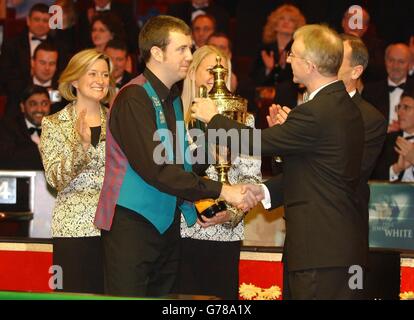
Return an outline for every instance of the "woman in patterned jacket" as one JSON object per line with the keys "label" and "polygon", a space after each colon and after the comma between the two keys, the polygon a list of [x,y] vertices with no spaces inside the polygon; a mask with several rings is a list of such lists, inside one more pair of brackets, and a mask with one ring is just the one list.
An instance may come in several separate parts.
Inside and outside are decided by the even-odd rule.
{"label": "woman in patterned jacket", "polygon": [[58,193],[52,216],[53,264],[61,267],[63,274],[63,288],[56,288],[66,292],[103,293],[103,270],[100,231],[93,225],[94,217],[104,176],[106,116],[108,110],[101,104],[110,100],[114,92],[113,82],[110,76],[112,66],[109,57],[93,49],[80,51],[73,57],[59,79],[59,91],[66,100],[71,101],[64,109],[57,113],[44,118],[42,122],[42,134],[40,144],[40,148],[47,181]]}
{"label": "woman in patterned jacket", "polygon": [[[244,213],[228,206],[228,211],[218,213],[215,217],[209,219],[203,216],[204,222],[199,220],[192,227],[188,227],[182,218],[181,225],[182,251],[177,286],[177,292],[185,294],[192,294],[211,295],[226,299],[238,299],[238,268],[241,242],[244,238]],[[231,75],[231,63],[229,58],[214,46],[206,45],[196,50],[193,55],[193,60],[189,68],[187,76],[184,81],[182,97],[185,119],[188,127],[192,127],[189,108],[201,85],[206,86],[208,91],[212,88],[214,81],[213,77],[209,70],[216,65],[216,57],[220,56],[222,65],[229,70],[227,74]],[[261,159],[244,156],[238,156],[232,162],[232,166],[229,171],[229,180],[230,184],[243,183],[257,183],[261,181]],[[213,165],[209,165],[205,173],[210,179],[218,180],[216,171]],[[247,118],[247,125],[254,127],[254,117],[249,114]],[[231,78],[227,77],[227,87],[230,88]],[[196,123],[196,127],[203,128],[202,123]]]}

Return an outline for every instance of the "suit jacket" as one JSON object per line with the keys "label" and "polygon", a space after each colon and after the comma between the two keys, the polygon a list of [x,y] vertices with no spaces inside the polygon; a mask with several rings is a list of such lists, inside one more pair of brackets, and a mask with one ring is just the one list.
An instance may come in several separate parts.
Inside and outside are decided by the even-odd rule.
{"label": "suit jacket", "polygon": [[387,130],[387,122],[381,113],[373,106],[363,99],[359,93],[357,92],[352,99],[359,109],[363,119],[365,137],[360,179],[357,190],[357,194],[359,201],[359,206],[361,214],[364,218],[365,223],[362,230],[366,235],[365,237],[366,243],[364,246],[367,250],[369,246],[368,230],[369,226],[369,216],[368,209],[370,197],[370,189],[368,183],[369,180],[377,162],[378,157],[382,150]]}
{"label": "suit jacket", "polygon": [[21,114],[11,118],[9,117],[3,119],[0,125],[0,169],[7,170],[43,170],[43,167],[38,147],[32,140],[25,122],[23,115]]}
{"label": "suit jacket", "polygon": [[[355,264],[362,265],[366,264],[367,254],[365,235],[361,231],[365,222],[359,211],[356,191],[359,181],[363,152],[364,128],[361,114],[358,108],[352,101],[345,89],[343,83],[338,81],[324,88],[310,101],[292,110],[286,122],[282,125],[261,130],[261,155],[283,155],[284,173],[266,182],[272,197],[272,206],[283,199],[285,207],[286,230],[285,251],[288,271],[304,270],[314,268],[349,266]],[[249,129],[243,126],[220,115],[216,115],[207,126],[211,129],[225,128]],[[242,150],[248,147],[253,148],[253,136],[240,142]],[[279,195],[283,189],[283,198]]]}
{"label": "suit jacket", "polygon": [[[390,166],[397,162],[399,157],[398,153],[394,150],[395,144],[396,146],[396,141],[399,136],[403,136],[403,131],[393,132],[387,134],[382,151],[379,156],[378,161],[375,167],[372,175],[372,179],[379,180],[384,180],[389,181],[390,177]],[[400,181],[403,175],[403,171],[399,177]]]}
{"label": "suit jacket", "polygon": [[[207,14],[213,16],[216,20],[216,31],[224,32],[224,33],[228,34],[229,28],[229,19],[230,19],[229,15],[225,9],[211,2],[208,7],[202,9]],[[185,1],[187,2],[176,3],[170,4],[167,11],[167,14],[173,16],[177,17],[183,20],[190,26],[192,25],[192,20],[191,20],[193,9],[191,1]]]}
{"label": "suit jacket", "polygon": [[[30,48],[28,30],[26,30],[16,37],[9,40],[4,41],[2,47],[0,59],[0,80],[6,92],[12,92],[14,83],[20,79],[30,77],[31,72],[31,68],[30,64],[31,60]],[[69,56],[62,48],[57,47],[59,56],[58,59],[57,74],[66,67]],[[54,39],[49,35],[46,40],[52,43],[56,43]]]}
{"label": "suit jacket", "polygon": [[88,150],[84,151],[75,128],[76,118],[76,113],[74,105],[70,104],[61,111],[43,119],[41,141],[39,146],[43,161],[46,179],[49,184],[58,191],[55,205],[52,216],[52,237],[78,237],[99,236],[100,232],[93,224],[94,218],[103,181],[105,168],[105,154],[106,120],[107,111],[105,107],[101,106],[101,129],[100,140],[96,147],[90,146]]}
{"label": "suit jacket", "polygon": [[[368,102],[378,109],[384,116],[388,123],[389,120],[390,106],[390,98],[388,89],[388,85],[387,78],[379,81],[371,83],[366,84],[362,93],[362,97]],[[414,84],[407,78],[406,86],[411,86]]]}

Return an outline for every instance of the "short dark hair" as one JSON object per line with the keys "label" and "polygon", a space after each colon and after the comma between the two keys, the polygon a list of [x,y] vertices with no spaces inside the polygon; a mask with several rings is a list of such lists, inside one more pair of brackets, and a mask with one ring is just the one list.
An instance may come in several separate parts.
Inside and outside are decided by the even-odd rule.
{"label": "short dark hair", "polygon": [[120,18],[111,12],[104,12],[98,14],[94,16],[91,22],[91,32],[93,26],[96,21],[99,21],[108,28],[109,31],[113,34],[113,38],[124,40],[126,39],[126,35],[125,33],[124,26]]}
{"label": "short dark hair", "polygon": [[182,20],[178,18],[166,15],[159,15],[149,19],[144,25],[141,30],[139,36],[139,47],[141,54],[142,58],[145,63],[149,61],[151,55],[150,51],[153,46],[159,47],[164,51],[170,41],[170,32],[179,32],[191,36],[191,30],[189,26]]}
{"label": "short dark hair", "polygon": [[20,102],[24,104],[30,97],[36,94],[44,94],[49,100],[49,94],[47,88],[40,86],[31,84],[27,87],[26,87],[21,95],[20,100]]}
{"label": "short dark hair", "polygon": [[29,13],[29,17],[31,17],[34,12],[39,12],[49,14],[49,6],[43,3],[35,3],[30,9]]}
{"label": "short dark hair", "polygon": [[38,51],[42,50],[52,52],[57,52],[58,54],[58,50],[56,46],[52,43],[48,41],[44,41],[38,45],[34,51],[33,55],[33,59],[35,59],[38,52]]}
{"label": "short dark hair", "polygon": [[124,51],[127,55],[128,53],[128,48],[125,42],[119,39],[118,39],[114,38],[116,39],[111,39],[107,44],[105,48],[110,48]]}
{"label": "short dark hair", "polygon": [[216,29],[216,25],[217,25],[215,17],[211,15],[207,14],[201,14],[197,16],[192,20],[192,26],[194,26],[195,22],[200,19],[203,18],[207,18],[213,23],[214,29],[214,30]]}
{"label": "short dark hair", "polygon": [[228,35],[223,32],[215,32],[209,36],[207,40],[207,44],[208,43],[210,39],[214,37],[225,38],[228,40],[230,50],[232,50],[232,42]]}
{"label": "short dark hair", "polygon": [[369,55],[368,50],[366,46],[360,38],[352,35],[346,34],[341,34],[340,36],[343,42],[348,41],[352,50],[351,57],[351,66],[354,67],[358,65],[362,65],[364,69],[365,70],[368,65],[369,59]]}

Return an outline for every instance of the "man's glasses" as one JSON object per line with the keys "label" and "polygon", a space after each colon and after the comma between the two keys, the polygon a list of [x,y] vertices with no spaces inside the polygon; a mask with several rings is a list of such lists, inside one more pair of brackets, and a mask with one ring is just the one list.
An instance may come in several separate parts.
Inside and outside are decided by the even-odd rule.
{"label": "man's glasses", "polygon": [[305,60],[307,59],[299,56],[297,56],[290,50],[288,50],[287,53],[287,57],[294,58],[296,58]]}
{"label": "man's glasses", "polygon": [[402,110],[406,112],[412,109],[413,107],[414,109],[414,106],[410,106],[405,104],[399,104],[395,106],[395,111],[397,112],[401,110]]}

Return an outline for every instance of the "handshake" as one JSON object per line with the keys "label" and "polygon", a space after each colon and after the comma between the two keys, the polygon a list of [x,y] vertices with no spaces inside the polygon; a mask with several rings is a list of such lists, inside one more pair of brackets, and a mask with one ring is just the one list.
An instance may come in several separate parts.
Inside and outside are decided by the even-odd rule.
{"label": "handshake", "polygon": [[238,184],[234,185],[223,185],[220,197],[235,207],[246,212],[256,206],[258,202],[264,199],[265,195],[264,191],[261,185],[247,184]]}

